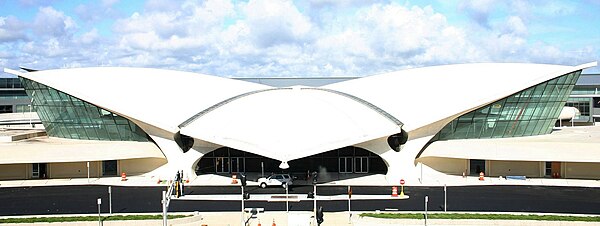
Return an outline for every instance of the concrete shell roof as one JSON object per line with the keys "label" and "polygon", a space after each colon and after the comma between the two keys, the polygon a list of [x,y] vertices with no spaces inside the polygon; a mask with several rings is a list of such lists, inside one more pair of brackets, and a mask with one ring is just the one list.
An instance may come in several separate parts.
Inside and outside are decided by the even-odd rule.
{"label": "concrete shell roof", "polygon": [[443,126],[456,117],[477,108],[517,92],[559,76],[588,67],[597,66],[595,62],[572,67],[568,66],[537,64],[511,63],[486,63],[447,65],[412,69],[371,76],[333,84],[324,87],[353,95],[365,100],[381,108],[400,120],[404,123],[403,129],[409,133],[409,139],[432,135],[438,132]]}
{"label": "concrete shell roof", "polygon": [[[333,92],[303,87],[275,89],[269,86],[200,74],[153,69],[129,68],[89,68],[53,70],[25,73],[6,71],[44,84],[128,118],[143,122],[173,133],[180,132],[185,135],[217,144],[242,150],[283,161],[287,161],[399,133],[401,128],[409,132],[409,139],[432,135],[457,116],[512,94],[561,75],[596,65],[596,62],[573,67],[554,65],[496,63],[449,65],[406,70],[351,80],[321,87]],[[396,124],[389,118],[394,118],[402,122]]]}
{"label": "concrete shell roof", "polygon": [[277,89],[244,96],[230,102],[203,115],[181,129],[181,133],[195,138],[261,155],[282,161],[288,161],[386,136],[400,132],[400,126],[373,109],[364,104],[339,94],[322,90],[302,87],[294,87],[287,89]]}
{"label": "concrete shell roof", "polygon": [[46,85],[125,117],[149,124],[173,133],[179,130],[178,125],[195,114],[225,99],[240,93],[269,88],[268,86],[248,82],[233,80],[225,78],[194,73],[157,69],[135,68],[101,67],[85,68],[48,70],[17,74],[23,77]]}

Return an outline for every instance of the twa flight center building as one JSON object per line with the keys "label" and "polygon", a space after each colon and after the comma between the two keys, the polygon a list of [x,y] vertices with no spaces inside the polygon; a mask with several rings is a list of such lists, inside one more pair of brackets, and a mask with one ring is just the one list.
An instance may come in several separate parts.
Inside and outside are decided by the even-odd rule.
{"label": "twa flight center building", "polygon": [[93,176],[137,175],[167,177],[180,170],[186,175],[230,175],[241,172],[257,175],[284,172],[303,175],[310,171],[355,177],[377,174],[384,175],[389,184],[401,179],[416,181],[427,175],[477,175],[481,172],[491,176],[520,175],[529,177],[600,178],[600,141],[595,126],[576,131],[554,127],[566,101],[583,69],[596,66],[595,62],[577,66],[503,63],[484,63],[437,66],[405,70],[333,83],[321,86],[297,86],[277,87],[251,82],[193,73],[155,69],[99,67],[26,72],[4,69],[19,77],[47,133],[47,137],[38,137],[0,145],[0,179],[86,177],[86,163],[90,163]]}

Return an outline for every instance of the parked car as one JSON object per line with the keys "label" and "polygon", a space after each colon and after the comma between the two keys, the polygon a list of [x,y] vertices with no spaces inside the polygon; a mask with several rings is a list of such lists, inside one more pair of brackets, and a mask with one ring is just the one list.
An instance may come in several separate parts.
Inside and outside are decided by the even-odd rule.
{"label": "parked car", "polygon": [[292,185],[293,181],[291,176],[288,174],[274,174],[270,176],[265,178],[263,177],[258,179],[259,186],[262,188],[266,188],[268,186],[286,186],[283,184]]}

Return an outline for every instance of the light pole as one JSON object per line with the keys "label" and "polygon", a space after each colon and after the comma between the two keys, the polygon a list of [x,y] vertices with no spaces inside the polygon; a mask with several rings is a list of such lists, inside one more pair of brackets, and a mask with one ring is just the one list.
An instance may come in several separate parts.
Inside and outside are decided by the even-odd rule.
{"label": "light pole", "polygon": [[90,182],[90,164],[88,160],[87,165],[87,178],[89,184]]}
{"label": "light pole", "polygon": [[167,191],[162,191],[162,198],[163,216],[163,226],[167,226],[167,206],[168,202],[167,197]]}
{"label": "light pole", "polygon": [[242,184],[241,189],[241,225],[243,226],[245,222],[244,219],[244,187]]}
{"label": "light pole", "polygon": [[285,183],[284,186],[285,186],[286,194],[286,213],[289,213],[289,202],[288,187],[288,183]]}
{"label": "light pole", "polygon": [[348,204],[349,220],[350,224],[351,222],[352,213],[351,210],[351,202],[352,190],[351,186],[348,186]]}
{"label": "light pole", "polygon": [[428,201],[428,196],[425,196],[425,226],[427,225],[427,220],[428,216],[426,215],[428,215],[427,211]]}
{"label": "light pole", "polygon": [[101,198],[99,198],[97,199],[98,211],[98,220],[99,226],[102,226],[101,219]]}
{"label": "light pole", "polygon": [[316,183],[313,183],[313,192],[314,196],[313,201],[313,208],[315,223],[316,221],[317,205],[317,200],[316,187]]}
{"label": "light pole", "polygon": [[444,186],[444,212],[447,212],[447,187],[445,183]]}
{"label": "light pole", "polygon": [[112,216],[112,186],[110,186],[108,187],[109,201],[109,215]]}

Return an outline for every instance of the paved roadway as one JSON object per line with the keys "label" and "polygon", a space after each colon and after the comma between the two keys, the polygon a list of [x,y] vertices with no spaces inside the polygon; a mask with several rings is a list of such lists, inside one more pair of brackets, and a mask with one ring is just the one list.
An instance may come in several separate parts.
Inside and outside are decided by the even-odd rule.
{"label": "paved roadway", "polygon": [[[600,188],[570,187],[514,186],[466,186],[462,187],[448,187],[448,211],[507,212],[542,212],[565,213],[600,214]],[[108,186],[49,186],[42,187],[0,188],[0,215],[76,214],[97,213],[96,198],[102,197],[102,212],[108,213]],[[391,208],[403,211],[422,211],[424,207],[424,196],[429,195],[429,210],[443,210],[443,187],[407,187],[404,192],[411,197],[407,200],[352,200],[352,211],[370,211]],[[128,213],[161,212],[160,200],[163,187],[112,187],[113,213]],[[199,201],[175,200],[171,202],[170,212],[213,211],[236,211],[240,209],[240,201]],[[187,187],[185,193],[190,194],[239,194],[240,187],[211,187]],[[264,207],[266,211],[278,211],[285,210],[285,202],[265,202],[247,201],[245,207]],[[352,188],[354,194],[390,194],[390,187],[357,187]],[[322,205],[325,211],[345,211],[348,207],[347,201],[320,201],[317,205]],[[317,194],[322,195],[346,194],[348,188],[344,186],[330,187],[318,187]],[[284,190],[279,187],[263,189],[256,187],[250,187],[245,190],[253,194],[285,194]],[[312,210],[312,201],[290,202],[290,210]],[[312,186],[292,187],[290,194],[305,194],[312,190]]]}

